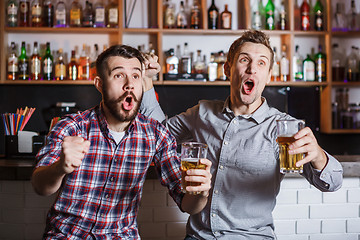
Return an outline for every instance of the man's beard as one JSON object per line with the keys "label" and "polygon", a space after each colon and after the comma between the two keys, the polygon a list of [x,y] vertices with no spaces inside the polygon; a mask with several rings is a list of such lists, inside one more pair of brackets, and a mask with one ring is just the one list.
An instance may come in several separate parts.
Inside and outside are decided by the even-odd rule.
{"label": "man's beard", "polygon": [[[104,97],[104,104],[107,108],[111,115],[117,120],[121,122],[124,122],[131,121],[136,117],[140,107],[140,104],[142,100],[143,95],[142,93],[139,101],[136,97],[133,92],[126,92],[121,96],[119,98],[114,100],[110,99],[108,95],[106,90],[104,91],[103,89]],[[133,109],[129,110],[127,110],[123,109],[120,103],[129,95],[133,96],[134,105],[135,105]],[[123,114],[120,112],[124,112]]]}

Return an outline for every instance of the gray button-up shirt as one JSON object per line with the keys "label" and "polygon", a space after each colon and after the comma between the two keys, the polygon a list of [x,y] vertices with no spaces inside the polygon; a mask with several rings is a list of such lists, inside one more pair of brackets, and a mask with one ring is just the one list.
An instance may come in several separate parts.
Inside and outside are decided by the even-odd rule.
{"label": "gray button-up shirt", "polygon": [[[292,117],[269,106],[264,98],[263,103],[253,114],[236,116],[229,108],[229,98],[225,101],[201,101],[195,106],[182,113],[167,120],[164,123],[179,143],[186,141],[195,141],[205,143],[209,145],[207,157],[212,163],[212,187],[207,205],[200,213],[190,216],[187,225],[187,234],[199,239],[275,239],[272,214],[276,201],[276,197],[279,191],[280,183],[284,176],[279,171],[279,151],[276,139],[276,119],[291,119]],[[304,171],[303,175],[309,182],[322,191],[334,191],[340,188],[342,181],[342,167],[336,159],[327,154],[329,161],[325,168],[320,172],[313,168],[309,163],[304,165]],[[165,118],[155,97],[154,90],[150,90],[144,94],[141,112],[162,122]]]}

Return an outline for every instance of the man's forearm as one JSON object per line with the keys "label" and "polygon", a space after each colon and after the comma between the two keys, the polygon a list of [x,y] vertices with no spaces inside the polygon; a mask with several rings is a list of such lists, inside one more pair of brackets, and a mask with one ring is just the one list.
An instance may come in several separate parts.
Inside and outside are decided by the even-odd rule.
{"label": "man's forearm", "polygon": [[203,195],[203,194],[194,195],[186,194],[185,194],[181,203],[181,206],[182,210],[190,214],[191,215],[199,213],[206,205],[208,200],[208,194]]}
{"label": "man's forearm", "polygon": [[58,191],[62,183],[62,181],[65,176],[65,174],[61,171],[59,171],[57,166],[58,162],[55,162],[55,163],[49,166],[42,166],[35,169],[32,175],[31,182],[36,193],[40,195],[48,196],[53,194]]}

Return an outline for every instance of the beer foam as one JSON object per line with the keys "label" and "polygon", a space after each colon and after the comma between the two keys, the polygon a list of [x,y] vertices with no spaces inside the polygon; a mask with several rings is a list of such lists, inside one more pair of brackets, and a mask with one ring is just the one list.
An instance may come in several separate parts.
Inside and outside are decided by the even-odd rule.
{"label": "beer foam", "polygon": [[183,159],[180,160],[183,161],[194,163],[197,163],[199,160],[199,158],[185,158]]}

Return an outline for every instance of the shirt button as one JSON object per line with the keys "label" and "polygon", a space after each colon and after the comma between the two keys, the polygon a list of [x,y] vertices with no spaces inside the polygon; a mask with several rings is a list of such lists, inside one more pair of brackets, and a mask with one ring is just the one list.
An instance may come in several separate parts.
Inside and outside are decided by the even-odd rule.
{"label": "shirt button", "polygon": [[101,213],[100,216],[103,217],[106,215],[103,213]]}
{"label": "shirt button", "polygon": [[114,177],[111,177],[110,180],[110,182],[113,182],[114,181]]}
{"label": "shirt button", "polygon": [[237,124],[237,120],[234,120],[233,123],[236,124]]}
{"label": "shirt button", "polygon": [[228,143],[230,142],[226,141],[225,140],[224,145],[228,145]]}
{"label": "shirt button", "polygon": [[218,232],[216,231],[213,233],[216,235],[218,235]]}
{"label": "shirt button", "polygon": [[222,165],[219,166],[220,169],[224,169],[224,166]]}
{"label": "shirt button", "polygon": [[216,217],[216,213],[215,215],[213,212],[212,217]]}
{"label": "shirt button", "polygon": [[213,191],[216,193],[214,194],[218,194],[218,190]]}
{"label": "shirt button", "polygon": [[117,160],[117,159],[115,159],[114,161],[116,164]]}
{"label": "shirt button", "polygon": [[106,193],[105,198],[109,198],[109,196],[111,195],[107,194]]}

